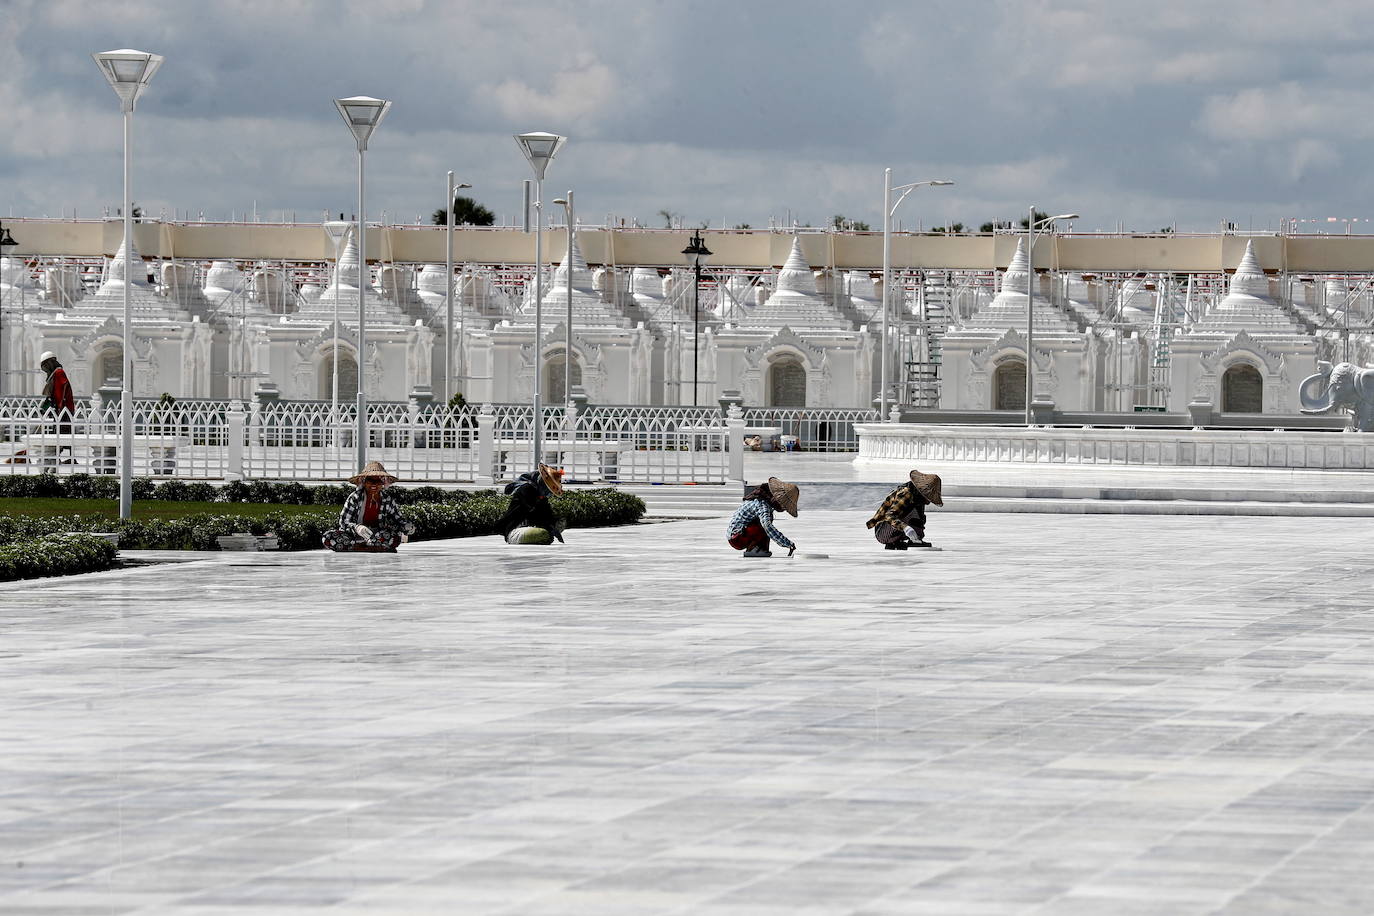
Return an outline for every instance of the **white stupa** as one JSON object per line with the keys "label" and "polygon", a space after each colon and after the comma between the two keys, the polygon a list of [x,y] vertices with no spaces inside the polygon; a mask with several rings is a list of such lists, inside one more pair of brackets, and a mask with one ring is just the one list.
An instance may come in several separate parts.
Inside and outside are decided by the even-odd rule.
{"label": "white stupa", "polygon": [[[446,300],[448,295],[447,264],[425,264],[416,278],[416,291],[432,323],[443,324],[447,318]],[[471,297],[462,295],[462,285],[464,277],[455,276],[452,281],[454,296],[454,321],[458,321],[461,314],[464,326],[487,328],[491,321],[473,308]]]}
{"label": "white stupa", "polygon": [[209,271],[205,271],[205,287],[202,291],[211,304],[217,306],[234,297],[245,299],[249,279],[234,261],[211,261]]}
{"label": "white stupa", "polygon": [[[357,246],[351,235],[336,265],[330,284],[316,300],[302,300],[301,309],[291,317],[313,321],[333,321],[336,305],[341,323],[357,325],[360,268]],[[366,301],[368,322],[397,325],[405,325],[411,323],[397,305],[370,285]]]}
{"label": "white stupa", "polygon": [[[565,319],[569,293],[571,288],[573,327],[627,327],[631,323],[612,306],[604,302],[600,294],[594,287],[592,274],[574,234],[573,238],[570,265],[566,254],[553,274],[552,281],[543,288],[543,319],[548,327],[552,322]],[[533,282],[527,286],[529,294],[514,318],[514,323],[518,325],[533,324],[535,316],[535,306],[533,298]]]}
{"label": "white stupa", "polygon": [[1228,285],[1227,294],[1192,326],[1189,332],[1206,334],[1233,333],[1244,330],[1251,334],[1274,334],[1285,335],[1301,331],[1298,323],[1282,310],[1270,293],[1269,282],[1254,253],[1253,242],[1247,241],[1245,251]]}
{"label": "white stupa", "polygon": [[794,237],[790,254],[778,274],[775,289],[769,297],[740,321],[741,327],[758,327],[823,328],[852,329],[852,322],[833,307],[828,297],[819,294],[812,268],[803,256],[799,237]]}
{"label": "white stupa", "polygon": [[[1023,239],[1018,238],[1016,250],[1003,277],[1001,287],[996,296],[971,316],[966,323],[967,328],[1025,329],[1026,324],[1027,295],[1029,266]],[[1037,334],[1077,333],[1077,325],[1061,310],[1057,308],[1037,289],[1032,299],[1033,321]]]}
{"label": "white stupa", "polygon": [[132,312],[135,320],[180,320],[190,316],[174,301],[160,296],[148,280],[145,264],[132,240],[126,236],[120,247],[105,269],[101,284],[95,294],[82,300],[79,310],[80,314],[122,317],[124,302],[124,289],[128,285]]}

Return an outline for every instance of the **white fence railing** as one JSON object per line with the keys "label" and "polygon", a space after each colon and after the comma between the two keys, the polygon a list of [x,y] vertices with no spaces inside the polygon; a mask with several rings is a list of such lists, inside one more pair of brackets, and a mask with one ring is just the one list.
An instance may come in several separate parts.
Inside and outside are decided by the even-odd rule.
{"label": "white fence railing", "polygon": [[767,426],[780,428],[782,435],[796,437],[795,447],[800,451],[819,452],[857,452],[859,445],[854,427],[856,423],[870,423],[879,421],[879,412],[875,409],[853,408],[783,408],[779,407],[761,408],[744,408],[745,421],[750,427]]}
{"label": "white fence railing", "polygon": [[[340,480],[355,473],[357,429],[355,407],[313,402],[192,402],[172,404],[139,400],[134,405],[132,458],[135,476],[216,479]],[[743,480],[744,418],[736,408],[728,418],[715,409],[589,407],[581,411],[559,407],[544,411],[541,460],[561,466],[573,482],[716,483]],[[509,479],[533,466],[533,412],[529,404],[452,408],[413,404],[368,405],[367,454],[404,480],[416,482],[492,482]],[[81,404],[72,415],[54,415],[34,399],[0,399],[0,473],[117,474],[122,443],[119,404]]]}

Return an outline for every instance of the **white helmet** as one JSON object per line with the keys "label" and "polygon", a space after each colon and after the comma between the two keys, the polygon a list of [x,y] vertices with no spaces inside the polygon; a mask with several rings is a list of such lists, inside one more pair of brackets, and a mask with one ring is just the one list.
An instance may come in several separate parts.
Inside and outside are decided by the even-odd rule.
{"label": "white helmet", "polygon": [[51,351],[44,351],[39,358],[40,365],[50,359],[56,359],[56,355]]}

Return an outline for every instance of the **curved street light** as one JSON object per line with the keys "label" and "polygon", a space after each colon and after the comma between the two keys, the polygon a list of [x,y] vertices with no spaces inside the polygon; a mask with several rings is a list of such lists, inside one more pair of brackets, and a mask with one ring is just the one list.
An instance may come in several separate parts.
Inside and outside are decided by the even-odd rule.
{"label": "curved street light", "polygon": [[572,268],[575,225],[574,193],[570,188],[565,198],[554,199],[554,203],[564,206],[567,229],[567,251],[566,255],[567,273],[567,287],[564,360],[565,364],[564,383],[564,397],[565,405],[571,405],[572,390],[571,381],[573,306]]}
{"label": "curved street light", "polygon": [[1044,217],[1037,220],[1035,205],[1029,208],[1026,233],[1027,247],[1027,313],[1026,360],[1025,425],[1030,428],[1033,419],[1032,408],[1034,385],[1033,346],[1033,328],[1034,270],[1034,247],[1035,237],[1045,231],[1052,231],[1053,225],[1057,220],[1069,220],[1078,218],[1080,214],[1070,213]]}
{"label": "curved street light", "polygon": [[[886,168],[884,174],[882,295],[881,300],[882,317],[881,326],[882,340],[880,351],[880,423],[888,420],[889,373],[888,368],[890,295],[891,227],[892,217],[898,207],[915,189],[925,186],[950,186],[954,184],[952,180],[932,179],[919,181],[895,187],[891,186],[891,168]],[[894,191],[903,192],[894,204],[890,198]]]}

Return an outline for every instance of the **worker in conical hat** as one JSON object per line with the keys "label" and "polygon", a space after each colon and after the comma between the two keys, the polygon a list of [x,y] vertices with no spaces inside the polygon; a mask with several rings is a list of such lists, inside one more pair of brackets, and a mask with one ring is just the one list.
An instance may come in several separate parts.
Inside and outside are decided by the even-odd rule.
{"label": "worker in conical hat", "polygon": [[529,543],[548,544],[555,540],[564,543],[562,533],[566,525],[557,518],[550,503],[550,498],[563,494],[563,470],[540,463],[535,471],[525,473],[507,486],[505,492],[511,496],[507,511],[497,524],[497,531],[511,543]]}
{"label": "worker in conical hat", "polygon": [[336,552],[358,551],[367,552],[395,552],[399,545],[407,541],[416,526],[402,516],[395,500],[385,490],[397,481],[396,477],[388,473],[380,462],[370,461],[360,472],[348,480],[357,488],[347,498],[341,511],[338,526],[323,535],[324,546]]}
{"label": "worker in conical hat", "polygon": [[867,524],[868,528],[874,531],[875,537],[887,550],[905,550],[911,547],[931,547],[925,539],[926,520],[925,505],[942,506],[941,481],[938,475],[922,473],[914,469],[909,472],[909,479],[890,493]]}
{"label": "worker in conical hat", "polygon": [[799,487],[771,476],[767,482],[756,487],[745,496],[742,504],[733,515],[727,527],[727,542],[736,549],[743,550],[746,557],[771,557],[770,542],[775,542],[781,547],[787,548],[789,558],[796,549],[795,543],[786,537],[773,523],[773,511],[784,511],[795,518],[798,513]]}

